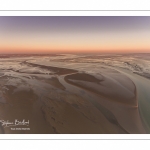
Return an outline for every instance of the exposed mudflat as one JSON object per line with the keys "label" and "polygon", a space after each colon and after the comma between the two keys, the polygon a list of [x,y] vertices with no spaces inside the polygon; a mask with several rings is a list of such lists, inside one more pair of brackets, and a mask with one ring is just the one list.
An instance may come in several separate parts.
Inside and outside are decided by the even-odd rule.
{"label": "exposed mudflat", "polygon": [[[136,56],[132,55],[128,56],[112,55],[77,55],[65,54],[63,55],[22,55],[24,56],[17,55],[0,57],[0,120],[3,120],[12,122],[16,119],[21,120],[29,120],[29,126],[26,126],[31,130],[11,130],[12,126],[6,127],[0,123],[0,133],[41,133],[45,134],[56,133],[68,134],[79,133],[88,134],[109,133],[113,134],[128,133],[150,133],[146,126],[147,120],[146,122],[147,117],[143,117],[142,112],[143,108],[139,110],[139,93],[135,81],[130,76],[137,78],[139,73],[142,77],[146,72],[148,75],[149,71],[141,73],[144,69],[142,65],[148,61],[144,56]],[[127,75],[123,73],[123,70],[127,70],[130,75]],[[18,128],[25,127],[19,124]],[[141,64],[135,64],[135,62],[142,62]],[[122,70],[118,71],[120,67]]]}

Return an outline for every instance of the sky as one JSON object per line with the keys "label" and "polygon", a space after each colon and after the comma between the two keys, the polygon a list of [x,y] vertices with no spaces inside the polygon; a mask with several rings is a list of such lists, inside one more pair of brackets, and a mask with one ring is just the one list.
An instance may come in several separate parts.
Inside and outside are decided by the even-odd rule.
{"label": "sky", "polygon": [[150,17],[146,16],[0,16],[0,54],[15,53],[75,53],[73,52],[82,53],[92,53],[96,52],[117,53],[115,52],[124,53],[131,53],[135,52],[140,53],[150,53]]}

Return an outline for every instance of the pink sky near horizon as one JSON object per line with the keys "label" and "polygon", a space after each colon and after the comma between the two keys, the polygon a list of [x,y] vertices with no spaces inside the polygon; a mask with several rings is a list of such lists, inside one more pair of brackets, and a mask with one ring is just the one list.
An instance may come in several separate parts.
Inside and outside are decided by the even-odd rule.
{"label": "pink sky near horizon", "polygon": [[[45,23],[48,19],[49,22],[43,24],[39,21],[44,18],[39,18],[34,19],[28,17],[24,19],[16,17],[16,23],[11,17],[7,18],[0,18],[0,24],[2,21],[2,25],[0,25],[0,54],[7,53],[64,53],[62,52],[73,53],[75,52],[80,53],[104,52],[117,53],[115,52],[124,53],[150,53],[150,41],[149,43],[150,35],[150,27],[146,23],[150,23],[150,17],[142,20],[145,24],[143,22],[141,25],[139,17],[135,19],[129,18],[113,18],[107,17],[93,20],[93,18],[88,17],[84,19],[80,18],[45,18]],[[58,24],[59,21],[63,24]],[[102,21],[105,22],[102,25]],[[109,23],[111,21],[112,25]],[[99,23],[97,20],[99,19]],[[126,23],[124,26],[124,22]],[[76,22],[73,21],[76,20]]]}

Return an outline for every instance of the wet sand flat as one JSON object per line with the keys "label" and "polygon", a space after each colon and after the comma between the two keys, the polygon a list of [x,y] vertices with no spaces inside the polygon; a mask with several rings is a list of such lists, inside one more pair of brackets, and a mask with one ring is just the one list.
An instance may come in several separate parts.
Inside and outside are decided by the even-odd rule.
{"label": "wet sand flat", "polygon": [[[120,81],[114,79],[106,78],[103,74],[103,80],[99,80],[95,78],[95,77],[91,75],[91,76],[87,74],[77,73],[78,74],[69,75],[65,77],[65,81],[66,81],[71,84],[75,85],[90,91],[92,92],[108,98],[111,100],[121,103],[132,105],[137,105],[136,94],[136,90],[134,84],[130,83],[131,81],[124,76],[124,77],[121,78],[126,78],[123,82],[123,79],[121,84]],[[80,78],[83,77],[82,79]],[[115,76],[117,76],[116,74]]]}
{"label": "wet sand flat", "polygon": [[[145,133],[147,132],[145,128],[138,109],[137,92],[136,86],[131,78],[114,69],[111,69],[105,65],[97,63],[85,63],[70,62],[73,59],[77,59],[78,57],[82,60],[86,61],[87,57],[75,56],[70,56],[73,58],[69,58],[69,55],[58,55],[50,57],[40,56],[33,56],[32,60],[28,58],[16,60],[13,58],[3,58],[2,63],[5,59],[5,65],[0,66],[1,71],[0,78],[0,120],[6,120],[13,121],[16,119],[21,120],[23,119],[31,121],[29,125],[30,130],[13,131],[10,127],[5,127],[0,124],[0,133],[25,133],[64,134],[73,134],[77,133],[90,134],[100,134],[98,133],[109,134]],[[49,61],[49,58],[55,61]],[[114,59],[118,59],[118,57],[114,57]],[[95,57],[91,58],[95,60]],[[103,59],[108,57],[102,57]],[[71,63],[68,64],[67,61]],[[19,127],[24,127],[20,125]]]}

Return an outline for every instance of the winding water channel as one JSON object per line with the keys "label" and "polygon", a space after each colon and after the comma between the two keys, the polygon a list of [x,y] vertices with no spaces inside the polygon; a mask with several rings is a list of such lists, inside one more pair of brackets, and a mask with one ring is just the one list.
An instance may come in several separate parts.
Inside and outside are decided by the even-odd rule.
{"label": "winding water channel", "polygon": [[[150,116],[149,118],[150,110],[150,80],[141,76],[135,74],[127,70],[119,68],[115,69],[117,70],[129,77],[134,83],[136,87],[137,93],[138,106],[142,120],[143,120],[146,127],[148,133],[150,133]],[[110,67],[113,68],[115,67]]]}

